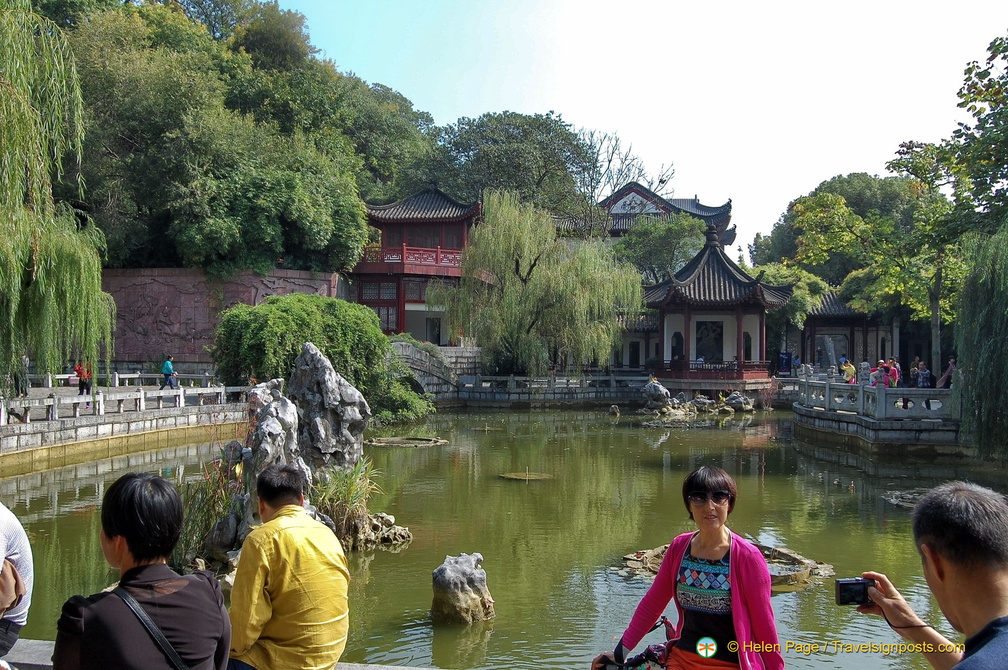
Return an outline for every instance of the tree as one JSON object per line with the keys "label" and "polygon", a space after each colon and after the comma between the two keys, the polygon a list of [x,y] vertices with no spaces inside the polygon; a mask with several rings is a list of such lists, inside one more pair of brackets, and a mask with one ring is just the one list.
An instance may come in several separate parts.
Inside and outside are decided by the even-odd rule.
{"label": "tree", "polygon": [[256,68],[272,70],[288,70],[304,66],[317,51],[311,44],[305,23],[305,15],[291,10],[282,10],[276,0],[272,0],[255,6],[252,12],[252,19],[245,25],[239,26],[235,31],[232,45],[234,49],[242,49],[250,55]]}
{"label": "tree", "polygon": [[[90,159],[84,176],[91,189],[83,204],[105,232],[113,250],[111,266],[198,267],[223,276],[249,268],[263,273],[278,265],[292,269],[332,271],[354,266],[366,241],[365,209],[354,177],[363,168],[350,142],[337,131],[304,122],[298,105],[277,106],[290,112],[286,128],[259,107],[256,115],[231,111],[224,106],[231,90],[257,82],[291,81],[290,73],[254,71],[248,55],[234,53],[180,13],[164,7],[148,5],[97,14],[76,31],[72,39],[84,73],[89,137],[85,148]],[[306,66],[297,70],[308,79],[317,69]]]}
{"label": "tree", "polygon": [[[844,196],[826,192],[800,198],[791,205],[795,226],[799,231],[797,261],[811,265],[822,264],[835,249],[862,260],[864,272],[858,274],[862,289],[857,307],[866,311],[882,311],[894,301],[909,308],[913,318],[931,319],[932,329],[932,360],[940,361],[940,324],[952,319],[952,295],[962,274],[962,263],[945,231],[952,204],[939,192],[938,186],[924,182],[927,177],[918,162],[927,160],[921,145],[904,145],[896,159],[890,162],[890,169],[905,172],[901,177],[916,201],[913,206],[888,208],[891,213],[887,215],[874,208],[862,216],[849,206]],[[902,211],[911,213],[904,216],[896,216]]]}
{"label": "tree", "polygon": [[[808,196],[829,194],[841,196],[851,212],[864,219],[875,213],[892,219],[905,231],[913,227],[913,215],[920,202],[910,179],[905,177],[879,177],[859,172],[834,177],[819,184]],[[798,239],[803,232],[796,222],[796,216],[792,202],[773,228],[769,236],[757,235],[749,248],[752,264],[757,265],[798,259]],[[829,253],[812,263],[807,257],[797,261],[802,268],[821,277],[834,286],[839,286],[851,271],[865,267],[867,260],[862,253],[854,253],[840,245],[833,245]]]}
{"label": "tree", "polygon": [[252,0],[178,0],[184,12],[189,18],[202,24],[214,39],[221,40],[226,39],[232,35],[238,27],[250,17],[256,3]]}
{"label": "tree", "polygon": [[451,330],[475,337],[486,354],[485,365],[495,374],[540,374],[548,365],[583,365],[607,361],[622,332],[616,316],[623,311],[641,308],[640,276],[632,266],[616,261],[610,249],[600,241],[589,240],[572,245],[557,237],[552,217],[530,205],[522,204],[515,193],[488,191],[484,198],[485,220],[472,231],[468,247],[463,251],[461,284],[456,288],[441,285],[428,289],[428,303],[445,305]]}
{"label": "tree", "polygon": [[615,243],[613,250],[618,260],[635,265],[646,284],[656,284],[670,278],[702,248],[705,241],[706,226],[703,221],[685,213],[679,213],[666,219],[644,215],[640,216],[633,227]]}
{"label": "tree", "polygon": [[377,315],[368,307],[322,296],[294,293],[282,296],[271,296],[258,306],[238,305],[223,312],[214,338],[213,355],[218,372],[230,384],[245,384],[252,378],[263,380],[288,376],[304,342],[311,341],[330,360],[335,370],[361,391],[371,407],[375,423],[379,424],[420,419],[433,411],[432,402],[412,391],[406,380],[411,374],[394,354],[388,338],[381,331]]}
{"label": "tree", "polygon": [[1008,386],[995,382],[1002,373],[1004,360],[1008,360],[1008,338],[1002,335],[1008,331],[1008,227],[1003,225],[996,234],[974,233],[968,236],[962,247],[970,269],[958,294],[957,306],[960,325],[955,331],[959,376],[953,383],[962,404],[962,416],[966,426],[973,431],[974,444],[982,456],[996,455],[1008,461],[1008,442],[1003,438],[1008,432],[1008,414],[1004,410],[1008,397]]}
{"label": "tree", "polygon": [[82,143],[82,99],[72,57],[63,35],[54,23],[33,13],[27,0],[0,0],[0,120],[0,250],[0,373],[10,373],[21,354],[32,352],[39,370],[58,370],[67,359],[76,356],[97,362],[103,343],[107,361],[111,351],[115,308],[111,296],[101,291],[101,266],[102,234],[93,226],[79,223],[71,210],[53,203],[52,180],[61,178],[61,160],[67,153],[79,161]]}
{"label": "tree", "polygon": [[770,263],[752,268],[752,273],[761,275],[764,282],[773,285],[793,285],[792,297],[784,307],[766,313],[766,326],[767,356],[772,363],[776,361],[781,350],[781,345],[786,342],[789,329],[793,327],[801,330],[810,311],[820,305],[823,297],[829,290],[829,285],[820,277],[793,265],[778,263]]}
{"label": "tree", "polygon": [[959,191],[961,208],[968,219],[974,220],[974,225],[988,232],[996,230],[1008,215],[1008,37],[997,37],[989,44],[987,59],[983,62],[972,61],[965,70],[965,81],[959,92],[959,107],[966,109],[974,118],[973,123],[961,123],[944,148],[949,151],[957,169],[968,179],[968,185]]}
{"label": "tree", "polygon": [[583,201],[584,196],[578,189],[585,173],[593,168],[595,158],[590,147],[558,113],[527,115],[506,111],[499,113],[487,113],[476,119],[464,118],[437,130],[437,145],[419,172],[428,182],[433,181],[444,191],[462,201],[477,201],[485,189],[511,190],[521,199],[553,213],[562,212]]}

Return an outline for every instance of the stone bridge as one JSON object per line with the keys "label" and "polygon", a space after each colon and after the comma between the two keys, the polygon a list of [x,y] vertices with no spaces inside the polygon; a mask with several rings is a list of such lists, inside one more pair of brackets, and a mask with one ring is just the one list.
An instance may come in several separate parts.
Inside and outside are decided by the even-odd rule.
{"label": "stone bridge", "polygon": [[441,347],[443,359],[427,353],[409,342],[393,342],[392,345],[397,354],[413,373],[418,391],[433,394],[435,402],[441,404],[458,400],[459,375],[474,375],[478,362],[478,349],[461,347]]}

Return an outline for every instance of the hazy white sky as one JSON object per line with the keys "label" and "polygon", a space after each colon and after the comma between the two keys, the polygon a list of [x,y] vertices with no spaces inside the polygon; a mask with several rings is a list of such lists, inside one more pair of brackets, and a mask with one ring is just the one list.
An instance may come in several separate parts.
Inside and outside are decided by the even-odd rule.
{"label": "hazy white sky", "polygon": [[511,111],[531,114],[554,110],[575,126],[617,133],[654,171],[672,162],[674,197],[698,197],[703,204],[717,206],[731,197],[739,244],[748,245],[756,232],[768,233],[789,202],[834,175],[861,172],[881,175],[902,140],[937,141],[949,136],[958,120],[969,120],[955,105],[967,62],[984,58],[990,40],[1008,32],[1008,3],[1003,0],[794,2],[696,1],[475,0],[280,0],[281,7],[305,14],[312,41],[339,69],[398,90],[441,125],[488,112]]}

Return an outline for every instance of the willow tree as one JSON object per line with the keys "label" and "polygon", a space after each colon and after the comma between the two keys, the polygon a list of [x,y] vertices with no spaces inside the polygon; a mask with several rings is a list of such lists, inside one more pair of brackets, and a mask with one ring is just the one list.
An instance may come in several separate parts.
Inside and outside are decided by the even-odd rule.
{"label": "willow tree", "polygon": [[450,330],[474,337],[482,348],[487,369],[498,374],[539,374],[550,365],[582,365],[607,362],[621,336],[620,313],[641,308],[641,278],[632,265],[618,262],[607,245],[595,240],[572,243],[557,237],[554,221],[547,213],[519,202],[514,193],[487,191],[484,200],[484,221],[474,228],[462,258],[462,277],[457,287],[437,286],[428,291],[428,302],[445,306]]}
{"label": "willow tree", "polygon": [[55,370],[70,356],[97,361],[102,343],[108,358],[115,307],[110,296],[101,290],[101,252],[105,242],[96,227],[80,224],[72,211],[53,202],[52,182],[61,178],[63,159],[79,162],[82,142],[82,98],[70,51],[62,33],[54,23],[32,12],[29,0],[0,0],[0,209],[0,375],[6,376],[22,353],[33,355],[40,370]]}
{"label": "willow tree", "polygon": [[957,300],[958,316],[955,337],[960,377],[952,382],[962,405],[963,420],[974,433],[974,443],[982,456],[998,455],[1002,460],[1008,460],[1008,443],[1004,440],[1008,431],[1008,414],[1004,410],[1008,400],[1008,386],[1002,383],[1004,363],[1008,358],[1008,312],[1008,226],[1004,224],[994,236],[974,232],[963,245],[965,258],[971,266]]}

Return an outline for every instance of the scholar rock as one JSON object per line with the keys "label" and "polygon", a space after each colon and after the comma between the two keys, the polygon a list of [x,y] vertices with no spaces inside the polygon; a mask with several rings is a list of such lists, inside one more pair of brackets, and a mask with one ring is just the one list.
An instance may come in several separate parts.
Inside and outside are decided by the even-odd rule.
{"label": "scholar rock", "polygon": [[431,614],[435,622],[448,623],[469,623],[490,619],[495,616],[493,599],[486,584],[486,574],[481,565],[483,558],[479,553],[467,554],[463,553],[456,557],[446,556],[444,563],[433,571],[433,598]]}
{"label": "scholar rock", "polygon": [[327,358],[311,343],[305,343],[295,363],[288,388],[288,395],[297,407],[299,421],[298,436],[303,458],[313,471],[326,466],[348,469],[354,466],[363,454],[363,434],[371,415],[369,405],[359,390],[337,373]]}

